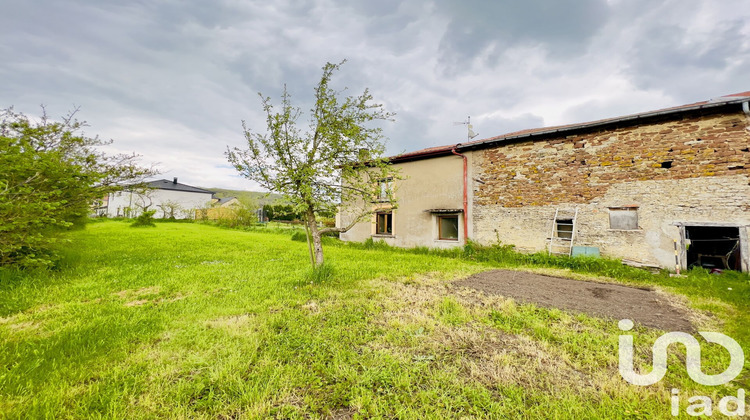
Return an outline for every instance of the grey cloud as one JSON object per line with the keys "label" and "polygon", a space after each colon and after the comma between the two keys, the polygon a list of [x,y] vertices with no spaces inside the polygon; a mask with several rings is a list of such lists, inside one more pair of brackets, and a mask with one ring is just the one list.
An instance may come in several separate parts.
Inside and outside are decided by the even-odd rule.
{"label": "grey cloud", "polygon": [[541,116],[530,113],[527,113],[513,118],[491,117],[479,119],[475,124],[475,132],[478,132],[480,138],[485,138],[527,129],[538,128],[544,126],[544,120]]}
{"label": "grey cloud", "polygon": [[[350,59],[333,80],[335,88],[349,87],[347,94],[357,95],[367,86],[377,101],[398,114],[395,123],[383,124],[390,154],[465,140],[465,128],[451,125],[469,114],[482,138],[527,128],[618,115],[749,89],[744,70],[750,60],[747,12],[742,11],[743,0],[716,2],[700,0],[624,0],[457,2],[438,0],[432,2],[315,0],[194,2],[173,0],[149,2],[31,0],[14,2],[0,13],[0,81],[0,107],[15,104],[20,111],[38,114],[38,103],[48,104],[54,117],[80,104],[82,117],[92,122],[92,132],[113,138],[121,151],[135,150],[157,161],[167,154],[170,171],[182,179],[222,179],[235,186],[222,154],[225,144],[242,146],[240,120],[245,119],[254,129],[266,129],[257,91],[277,102],[285,83],[295,104],[307,112],[323,63]],[[704,35],[697,35],[693,20],[703,24]]]}
{"label": "grey cloud", "polygon": [[436,8],[439,13],[449,18],[450,22],[440,44],[441,60],[449,73],[458,71],[486,49],[493,48],[492,59],[496,60],[507,48],[520,44],[541,44],[547,46],[553,55],[562,55],[579,54],[586,50],[587,42],[606,22],[609,17],[609,8],[604,0],[576,0],[554,1],[536,0],[520,2],[511,0],[488,2],[477,0],[458,2],[436,0]]}
{"label": "grey cloud", "polygon": [[750,63],[750,49],[747,43],[743,48],[741,40],[747,35],[742,34],[746,23],[738,19],[726,22],[714,28],[712,32],[698,39],[690,36],[690,29],[674,25],[666,27],[654,27],[642,33],[640,41],[633,50],[629,52],[630,64],[627,72],[637,86],[643,89],[663,89],[674,93],[675,97],[681,101],[690,101],[696,98],[706,98],[735,92],[718,90],[716,84],[727,87],[719,89],[730,89],[743,79],[747,80],[746,66],[741,66],[734,71],[723,71],[730,68],[730,62],[740,59],[746,63]]}

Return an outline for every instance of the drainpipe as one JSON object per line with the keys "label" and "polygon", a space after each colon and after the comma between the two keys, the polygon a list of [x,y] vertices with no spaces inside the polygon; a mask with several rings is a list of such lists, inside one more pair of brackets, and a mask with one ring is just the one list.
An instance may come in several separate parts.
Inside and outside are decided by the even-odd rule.
{"label": "drainpipe", "polygon": [[467,243],[468,239],[468,211],[467,188],[467,156],[456,151],[457,147],[461,144],[460,143],[453,147],[454,148],[450,151],[455,155],[462,157],[463,161],[463,211],[464,215],[463,220],[464,243]]}

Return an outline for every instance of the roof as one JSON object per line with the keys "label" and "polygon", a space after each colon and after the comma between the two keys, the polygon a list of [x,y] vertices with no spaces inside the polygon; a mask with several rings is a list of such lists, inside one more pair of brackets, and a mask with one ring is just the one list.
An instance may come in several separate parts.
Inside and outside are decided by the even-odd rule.
{"label": "roof", "polygon": [[580,123],[522,130],[484,139],[450,145],[433,147],[397,155],[387,158],[392,163],[403,162],[450,155],[454,149],[458,151],[492,147],[500,143],[526,139],[532,139],[548,135],[562,133],[569,134],[586,129],[599,128],[614,124],[636,124],[658,117],[674,115],[695,111],[713,109],[740,104],[750,100],[750,91],[746,91],[699,102],[635,114]]}
{"label": "roof", "polygon": [[151,188],[158,189],[180,191],[185,192],[200,193],[213,194],[213,192],[173,181],[163,179],[147,182],[146,185]]}
{"label": "roof", "polygon": [[224,204],[229,202],[232,200],[236,199],[236,197],[226,197],[222,198],[218,198],[217,204]]}

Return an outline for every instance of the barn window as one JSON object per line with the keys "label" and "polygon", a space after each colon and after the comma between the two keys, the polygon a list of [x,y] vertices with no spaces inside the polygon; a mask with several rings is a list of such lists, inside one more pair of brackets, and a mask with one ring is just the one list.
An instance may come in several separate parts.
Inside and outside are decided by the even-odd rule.
{"label": "barn window", "polygon": [[610,229],[617,230],[638,230],[638,207],[613,207],[609,209],[609,213]]}
{"label": "barn window", "polygon": [[573,219],[557,219],[555,222],[555,236],[559,238],[568,240],[572,240],[573,232]]}

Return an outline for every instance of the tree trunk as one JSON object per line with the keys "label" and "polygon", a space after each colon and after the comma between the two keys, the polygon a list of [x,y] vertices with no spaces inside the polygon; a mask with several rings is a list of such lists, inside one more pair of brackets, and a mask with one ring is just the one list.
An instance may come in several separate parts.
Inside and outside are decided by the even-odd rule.
{"label": "tree trunk", "polygon": [[321,234],[318,229],[316,221],[314,212],[312,210],[308,210],[307,215],[307,225],[310,231],[313,247],[313,251],[315,259],[315,267],[321,266],[324,262]]}
{"label": "tree trunk", "polygon": [[306,236],[306,241],[308,248],[309,255],[312,267],[313,266],[315,266],[314,254],[313,253],[310,229],[306,221],[304,225],[305,226]]}

